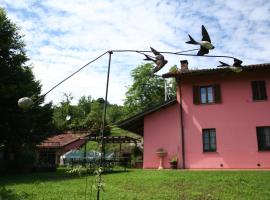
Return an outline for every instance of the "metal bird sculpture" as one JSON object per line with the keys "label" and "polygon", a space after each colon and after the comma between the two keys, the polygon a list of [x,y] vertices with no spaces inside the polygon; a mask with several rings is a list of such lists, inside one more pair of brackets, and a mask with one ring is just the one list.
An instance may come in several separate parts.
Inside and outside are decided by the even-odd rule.
{"label": "metal bird sculpture", "polygon": [[236,58],[234,58],[234,62],[233,65],[230,65],[221,61],[218,61],[222,64],[218,66],[216,67],[226,67],[230,68],[235,72],[241,72],[243,70],[242,61]]}
{"label": "metal bird sculpture", "polygon": [[211,40],[207,31],[205,27],[202,24],[202,41],[196,41],[189,35],[188,34],[190,41],[185,42],[189,44],[200,45],[200,49],[197,54],[197,55],[202,56],[209,53],[209,50],[214,49],[214,47],[211,43]]}
{"label": "metal bird sculpture", "polygon": [[143,60],[149,61],[153,61],[156,65],[152,72],[153,72],[153,74],[157,72],[166,65],[168,61],[166,60],[165,59],[163,55],[159,52],[153,48],[151,46],[150,48],[151,50],[155,56],[155,57],[144,54],[142,55],[145,55],[146,58]]}

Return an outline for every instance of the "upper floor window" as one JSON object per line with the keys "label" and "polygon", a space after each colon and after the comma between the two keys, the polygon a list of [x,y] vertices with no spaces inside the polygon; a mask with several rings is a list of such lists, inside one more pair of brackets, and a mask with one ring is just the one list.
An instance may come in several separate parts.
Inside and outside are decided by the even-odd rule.
{"label": "upper floor window", "polygon": [[213,86],[203,86],[201,87],[200,88],[200,101],[202,104],[209,103],[213,103],[214,101],[214,91],[213,93],[214,89]]}
{"label": "upper floor window", "polygon": [[268,150],[270,150],[270,126],[266,127],[256,127],[257,134],[258,148],[259,151]]}
{"label": "upper floor window", "polygon": [[193,100],[194,104],[206,104],[217,103],[221,103],[221,96],[220,87],[217,83],[216,85],[200,86],[193,86]]}
{"label": "upper floor window", "polygon": [[265,81],[253,81],[251,82],[252,88],[253,100],[267,100],[266,86]]}
{"label": "upper floor window", "polygon": [[215,152],[216,150],[216,129],[203,129],[203,136],[202,134],[203,140],[203,152]]}

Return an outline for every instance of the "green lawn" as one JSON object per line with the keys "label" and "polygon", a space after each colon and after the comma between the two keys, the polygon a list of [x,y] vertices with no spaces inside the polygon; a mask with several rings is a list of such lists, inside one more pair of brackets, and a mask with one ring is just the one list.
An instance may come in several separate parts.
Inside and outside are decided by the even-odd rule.
{"label": "green lawn", "polygon": [[[245,200],[249,199],[253,200],[270,199],[270,171],[192,171],[170,170],[159,171],[155,170],[130,170],[126,172],[113,173],[104,175],[105,183],[105,192],[102,192],[102,199],[113,200],[117,199],[160,200],[188,199],[189,200],[196,199],[200,200],[209,199],[241,199]],[[15,194],[13,199],[49,200],[85,200],[85,195],[86,181],[87,179],[87,199],[94,199],[95,190],[93,189],[91,198],[91,185],[95,176],[79,177],[74,175],[66,174],[63,169],[55,173],[37,173],[22,175],[0,177],[0,184]]]}

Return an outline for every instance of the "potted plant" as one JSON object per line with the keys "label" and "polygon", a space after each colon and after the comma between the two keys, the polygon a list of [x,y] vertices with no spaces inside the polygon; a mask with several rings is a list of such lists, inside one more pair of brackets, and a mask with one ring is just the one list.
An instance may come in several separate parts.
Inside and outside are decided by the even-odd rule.
{"label": "potted plant", "polygon": [[173,156],[170,161],[171,170],[172,169],[177,169],[178,160],[177,156]]}

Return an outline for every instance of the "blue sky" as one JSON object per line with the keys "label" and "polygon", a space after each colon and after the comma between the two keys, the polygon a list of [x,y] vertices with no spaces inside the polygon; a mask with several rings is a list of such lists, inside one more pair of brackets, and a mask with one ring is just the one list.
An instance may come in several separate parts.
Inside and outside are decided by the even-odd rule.
{"label": "blue sky", "polygon": [[[21,33],[25,35],[26,50],[36,78],[42,82],[44,92],[89,61],[105,51],[112,49],[131,49],[148,50],[150,46],[162,51],[178,51],[190,49],[195,47],[185,43],[188,39],[188,33],[196,39],[201,39],[201,24],[205,25],[213,43],[216,48],[209,55],[229,55],[242,59],[244,65],[269,62],[270,50],[270,0],[242,0],[228,1],[210,0],[206,1],[200,0],[163,1],[145,0],[106,1],[80,0],[73,1],[69,0],[44,0],[40,1],[28,0],[0,0],[0,6],[5,8],[10,19],[21,27]],[[104,97],[105,93],[106,73],[108,57],[103,57],[57,88],[47,96],[46,101],[53,100],[55,104],[62,100],[63,93],[72,93],[76,102],[81,95],[90,95],[94,98]],[[122,104],[127,87],[131,84],[130,71],[143,62],[143,56],[130,53],[114,53],[112,57],[110,89],[108,100],[113,103]],[[212,68],[218,65],[218,59],[208,58],[166,56],[168,63],[158,74],[166,73],[172,65],[179,65],[179,60],[188,59],[190,68]],[[231,60],[222,59],[222,61],[231,63]]]}

